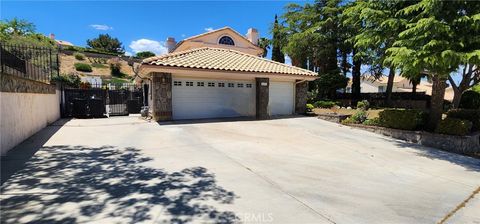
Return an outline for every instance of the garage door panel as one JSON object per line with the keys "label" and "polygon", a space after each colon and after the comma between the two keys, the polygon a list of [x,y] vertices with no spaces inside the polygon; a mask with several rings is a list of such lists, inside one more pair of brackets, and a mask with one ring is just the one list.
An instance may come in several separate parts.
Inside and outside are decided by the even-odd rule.
{"label": "garage door panel", "polygon": [[[173,82],[177,81],[182,82],[180,86],[173,86],[172,96],[173,100],[172,104],[173,108],[173,119],[192,119],[209,118],[228,117],[251,116],[255,116],[255,91],[252,81],[238,81],[216,80],[202,80],[182,79],[174,78]],[[185,85],[187,81],[192,82],[194,86],[187,86]],[[197,86],[197,82],[204,82],[204,86],[202,87]],[[215,87],[207,86],[209,82],[213,82]],[[219,87],[217,83],[224,83],[225,87]],[[228,83],[234,83],[235,87],[228,87]],[[247,88],[245,84],[251,84],[253,88]],[[237,83],[242,83],[244,87],[238,87]]]}
{"label": "garage door panel", "polygon": [[294,108],[294,82],[270,82],[269,93],[269,111],[270,115],[289,115],[293,114]]}

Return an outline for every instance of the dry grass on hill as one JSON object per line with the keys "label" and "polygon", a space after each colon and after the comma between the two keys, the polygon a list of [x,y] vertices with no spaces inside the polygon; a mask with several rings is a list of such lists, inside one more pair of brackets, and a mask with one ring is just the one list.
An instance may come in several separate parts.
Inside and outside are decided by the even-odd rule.
{"label": "dry grass on hill", "polygon": [[[76,63],[83,63],[91,65],[93,64],[86,57],[85,60],[78,60],[72,55],[60,54],[60,73],[63,74],[89,75],[102,76],[102,78],[109,79],[112,77],[108,62],[100,67],[96,67],[92,66],[92,72],[84,72],[76,71],[74,65]],[[131,68],[125,60],[121,60],[121,72],[130,76],[135,76]]]}

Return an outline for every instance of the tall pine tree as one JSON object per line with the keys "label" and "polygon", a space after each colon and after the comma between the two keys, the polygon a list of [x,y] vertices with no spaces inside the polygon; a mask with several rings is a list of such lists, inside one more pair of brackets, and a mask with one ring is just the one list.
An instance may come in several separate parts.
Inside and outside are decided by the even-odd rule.
{"label": "tall pine tree", "polygon": [[286,62],[285,61],[285,56],[282,51],[282,37],[281,28],[279,24],[278,25],[278,20],[277,15],[275,15],[275,19],[273,27],[272,49],[272,60],[275,61],[282,63]]}

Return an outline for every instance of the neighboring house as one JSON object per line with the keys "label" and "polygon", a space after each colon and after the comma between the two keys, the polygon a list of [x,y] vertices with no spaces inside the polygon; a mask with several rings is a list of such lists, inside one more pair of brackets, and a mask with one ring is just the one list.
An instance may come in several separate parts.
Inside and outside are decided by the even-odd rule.
{"label": "neighboring house", "polygon": [[[383,76],[377,79],[370,75],[364,75],[361,79],[361,84],[360,82],[361,89],[361,93],[381,93],[386,92],[388,78],[387,76]],[[393,85],[392,92],[412,92],[413,85],[411,84],[409,80],[401,76],[396,75],[394,79]],[[417,86],[417,92],[424,92],[428,95],[431,95],[432,88],[432,84],[424,80],[422,80]],[[447,87],[444,99],[447,100],[453,100],[453,91],[452,87]],[[352,82],[350,79],[345,90],[347,93],[351,93],[351,88]]]}
{"label": "neighboring house", "polygon": [[87,83],[89,83],[94,86],[100,86],[102,85],[102,81],[101,77],[97,76],[83,76],[82,78],[81,76],[81,81]]}
{"label": "neighboring house", "polygon": [[230,28],[226,27],[185,39],[174,46],[172,39],[167,40],[167,45],[172,53],[145,59],[140,67],[140,76],[151,80],[150,106],[154,119],[158,121],[166,120],[255,116],[259,119],[264,119],[276,115],[288,115],[305,112],[306,97],[308,82],[317,79],[317,73],[273,61],[257,56],[262,54],[262,49],[257,46],[258,34],[255,29],[250,29],[246,38]]}
{"label": "neighboring house", "polygon": [[62,47],[71,46],[75,46],[70,42],[62,40],[58,40],[55,38],[55,34],[51,33],[49,36],[50,39],[56,42],[57,46]]}
{"label": "neighboring house", "polygon": [[[377,93],[386,92],[388,77],[384,76],[383,76],[378,79],[377,79],[373,76],[369,75],[365,75],[361,77],[361,82],[360,84],[362,93]],[[409,92],[405,89],[409,89],[410,92],[412,88],[413,87],[409,80],[397,75],[394,79],[392,92]],[[347,93],[351,93],[351,89],[352,81],[350,80],[347,85],[346,90]]]}

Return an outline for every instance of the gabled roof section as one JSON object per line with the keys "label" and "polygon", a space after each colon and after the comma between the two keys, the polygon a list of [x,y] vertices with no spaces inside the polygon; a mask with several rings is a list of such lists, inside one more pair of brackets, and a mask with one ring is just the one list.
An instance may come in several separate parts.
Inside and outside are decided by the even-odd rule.
{"label": "gabled roof section", "polygon": [[177,67],[201,69],[217,70],[243,72],[274,73],[278,74],[297,75],[315,77],[317,73],[304,69],[288,65],[234,50],[219,48],[211,48],[205,47],[185,51],[172,53],[160,56],[148,58],[143,60],[142,64],[172,67]]}
{"label": "gabled roof section", "polygon": [[206,32],[198,35],[192,36],[182,40],[177,43],[175,48],[177,48],[183,43],[187,41],[191,40],[208,35],[215,33],[220,32],[227,30],[231,31],[238,35],[241,38],[248,42],[254,47],[260,49],[262,49],[261,48],[252,43],[243,35],[239,33],[235,30],[230,27],[227,26],[222,28]]}

